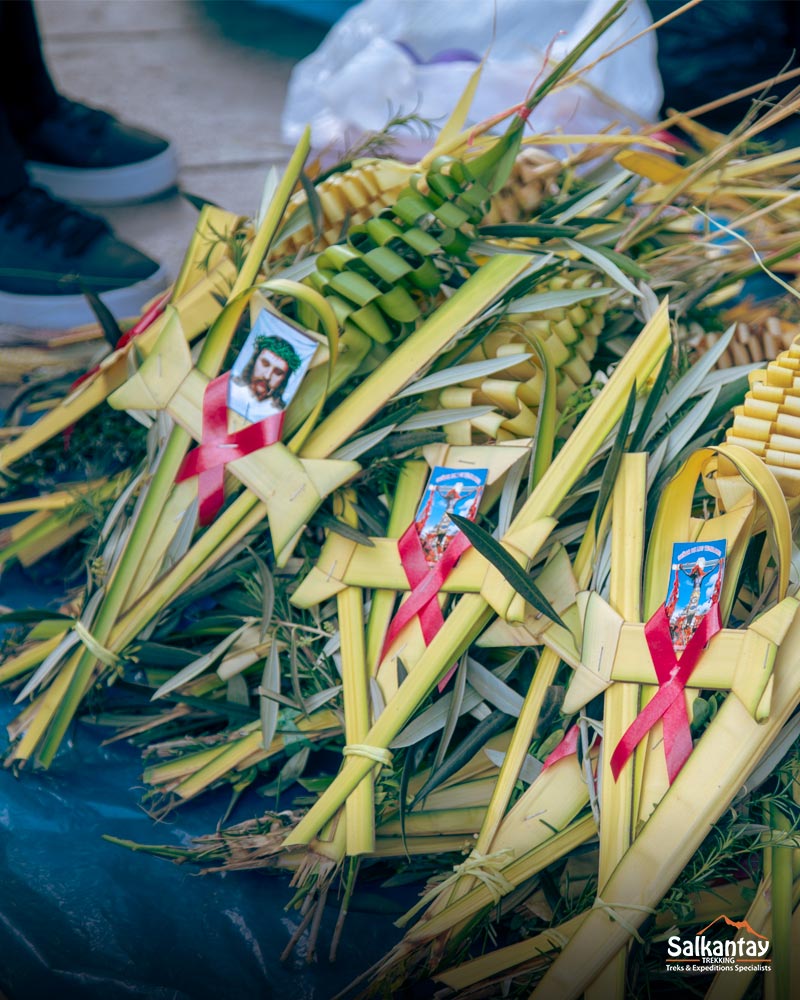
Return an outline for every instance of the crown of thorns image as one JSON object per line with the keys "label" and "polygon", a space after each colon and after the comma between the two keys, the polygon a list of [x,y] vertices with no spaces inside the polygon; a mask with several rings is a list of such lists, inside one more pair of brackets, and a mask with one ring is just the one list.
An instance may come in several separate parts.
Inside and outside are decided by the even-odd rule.
{"label": "crown of thorns image", "polygon": [[268,351],[286,363],[287,366],[284,377],[279,387],[274,391],[273,396],[276,402],[282,402],[282,392],[290,376],[300,368],[302,362],[300,357],[292,345],[286,340],[280,337],[272,335],[261,335],[256,338],[252,355],[238,376],[234,376],[233,380],[236,384],[250,386],[253,376],[254,369],[259,358],[264,351]]}

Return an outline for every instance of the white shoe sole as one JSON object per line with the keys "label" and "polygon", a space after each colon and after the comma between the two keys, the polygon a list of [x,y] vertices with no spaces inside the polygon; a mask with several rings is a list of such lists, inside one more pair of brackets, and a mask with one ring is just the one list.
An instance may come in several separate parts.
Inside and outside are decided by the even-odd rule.
{"label": "white shoe sole", "polygon": [[145,161],[120,167],[97,169],[82,169],[56,166],[28,160],[26,167],[33,182],[46,188],[56,197],[86,204],[117,204],[144,199],[160,193],[176,185],[178,176],[178,163],[172,147]]}
{"label": "white shoe sole", "polygon": [[[19,295],[0,291],[0,324],[6,323],[18,326],[51,329],[66,329],[94,322],[96,318],[85,297],[79,294],[61,295]],[[166,269],[161,267],[150,277],[136,284],[104,293],[99,296],[117,320],[138,316],[145,304],[152,298],[167,287],[169,279]]]}

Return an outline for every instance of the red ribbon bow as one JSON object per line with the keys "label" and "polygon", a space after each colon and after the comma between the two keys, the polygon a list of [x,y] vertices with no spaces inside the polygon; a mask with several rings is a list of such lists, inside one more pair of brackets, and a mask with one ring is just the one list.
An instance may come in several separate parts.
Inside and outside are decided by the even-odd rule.
{"label": "red ribbon bow", "polygon": [[[442,586],[462,554],[471,544],[460,530],[450,539],[440,559],[434,564],[428,563],[414,522],[398,540],[399,555],[411,590],[410,596],[400,606],[389,627],[383,648],[382,657],[402,630],[415,616],[419,616],[419,622],[426,645],[430,643],[443,625],[444,621],[437,599]],[[452,671],[439,683],[440,690],[444,687],[451,675]]]}
{"label": "red ribbon bow", "polygon": [[176,477],[176,483],[198,475],[199,519],[203,526],[214,520],[224,501],[224,468],[228,463],[279,441],[284,418],[282,411],[229,435],[227,427],[228,420],[227,399],[230,373],[226,373],[209,382],[204,392],[202,420],[202,443],[186,455]]}
{"label": "red ribbon bow", "polygon": [[680,658],[675,655],[666,608],[662,605],[645,625],[645,636],[659,683],[659,690],[622,736],[611,757],[610,766],[615,780],[641,740],[645,737],[658,720],[662,720],[664,746],[668,777],[671,785],[692,751],[691,734],[683,691],[707,644],[721,628],[718,605],[714,603],[688,642]]}

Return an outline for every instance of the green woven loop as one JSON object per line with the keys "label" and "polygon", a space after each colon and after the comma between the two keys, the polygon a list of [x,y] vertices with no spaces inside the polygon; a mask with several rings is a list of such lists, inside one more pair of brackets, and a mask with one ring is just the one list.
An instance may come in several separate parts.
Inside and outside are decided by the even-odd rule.
{"label": "green woven loop", "polygon": [[358,251],[345,244],[336,244],[329,247],[320,254],[318,260],[318,269],[330,269],[336,271],[342,271],[354,260],[360,257]]}
{"label": "green woven loop", "polygon": [[381,343],[390,343],[394,338],[393,331],[387,322],[381,310],[376,303],[372,303],[350,313],[349,320],[374,341]]}
{"label": "green woven loop", "polygon": [[471,212],[471,220],[476,226],[480,223],[485,215],[489,205],[491,196],[487,188],[477,182],[467,187],[457,199],[457,203]]}
{"label": "green woven loop", "polygon": [[420,315],[420,311],[417,305],[407,291],[400,285],[380,297],[377,301],[381,309],[392,319],[403,324],[416,322]]}
{"label": "green woven loop", "polygon": [[426,257],[437,254],[441,254],[442,249],[438,241],[428,233],[417,227],[412,227],[403,233],[399,238],[418,253],[424,257]]}
{"label": "green woven loop", "polygon": [[462,190],[455,180],[441,173],[436,173],[432,171],[427,178],[431,191],[444,200],[449,200],[454,199],[460,194]]}
{"label": "green woven loop", "polygon": [[431,260],[424,260],[422,264],[409,274],[409,282],[422,291],[430,294],[434,294],[442,284],[443,279],[443,275]]}
{"label": "green woven loop", "polygon": [[400,226],[386,218],[380,216],[367,221],[363,227],[357,227],[357,230],[363,230],[372,242],[377,246],[383,246],[389,243],[396,238],[402,238],[404,231]]}
{"label": "green woven loop", "polygon": [[330,294],[327,297],[333,309],[340,326],[344,326],[348,320],[353,310],[352,303],[336,295]]}
{"label": "green woven loop", "polygon": [[446,155],[440,155],[433,160],[431,164],[428,176],[433,174],[448,173],[452,173],[457,166],[464,166],[462,162]]}
{"label": "green woven loop", "polygon": [[395,251],[386,246],[379,246],[363,254],[363,261],[371,270],[385,280],[394,284],[398,282],[412,271],[414,267]]}
{"label": "green woven loop", "polygon": [[[421,316],[421,301],[436,295],[444,281],[456,287],[466,275],[459,261],[467,262],[474,235],[470,228],[481,221],[490,192],[462,162],[440,156],[425,175],[414,175],[394,203],[378,215],[350,228],[346,242],[328,248],[319,255],[316,270],[305,280],[328,298],[340,326],[372,344],[367,355],[363,339],[350,355],[362,360],[361,372],[396,338],[404,336]],[[304,313],[301,320],[316,329],[317,319]]]}
{"label": "green woven loop", "polygon": [[457,229],[449,229],[442,232],[440,238],[440,242],[443,248],[452,256],[466,258],[468,254],[472,242],[469,236]]}
{"label": "green woven loop", "polygon": [[359,306],[363,306],[377,299],[381,294],[380,289],[364,277],[351,271],[346,271],[333,275],[330,280],[330,287],[339,294]]}
{"label": "green woven loop", "polygon": [[429,203],[420,195],[407,189],[391,209],[387,210],[387,213],[398,217],[407,224],[412,226],[432,211]]}
{"label": "green woven loop", "polygon": [[330,280],[336,272],[330,270],[318,268],[304,280],[316,290],[327,295],[327,290],[330,284]]}
{"label": "green woven loop", "polygon": [[469,214],[452,202],[445,202],[435,209],[433,213],[446,227],[457,228],[469,221]]}

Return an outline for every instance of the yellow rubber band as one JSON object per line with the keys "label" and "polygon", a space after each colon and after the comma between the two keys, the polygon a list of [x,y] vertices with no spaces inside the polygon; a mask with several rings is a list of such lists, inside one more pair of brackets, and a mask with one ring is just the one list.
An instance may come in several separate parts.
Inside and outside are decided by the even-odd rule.
{"label": "yellow rubber band", "polygon": [[428,890],[414,906],[396,922],[396,926],[403,927],[419,912],[442,893],[452,887],[464,876],[470,876],[478,879],[489,892],[494,904],[498,904],[502,897],[516,887],[505,876],[501,870],[513,859],[513,852],[508,847],[490,854],[484,854],[473,850],[465,861],[455,866],[451,874]]}
{"label": "yellow rubber band", "polygon": [[76,621],[73,626],[73,630],[86,648],[101,662],[110,667],[116,667],[119,662],[119,657],[114,653],[102,645],[88,630],[80,621]]}
{"label": "yellow rubber band", "polygon": [[515,887],[502,873],[501,869],[508,861],[509,850],[505,849],[491,854],[483,854],[477,851],[473,850],[466,860],[454,868],[453,874],[458,877],[467,875],[477,878],[489,891],[495,904],[499,902],[502,897]]}
{"label": "yellow rubber band", "polygon": [[647,906],[636,904],[610,904],[602,900],[598,895],[592,907],[605,910],[608,914],[610,918],[618,923],[633,937],[640,943],[644,943],[643,939],[636,928],[619,913],[619,909],[634,910],[650,915],[656,912],[653,908]]}
{"label": "yellow rubber band", "polygon": [[385,748],[376,747],[365,744],[349,744],[344,747],[343,752],[343,756],[358,756],[368,758],[381,765],[391,767],[393,758],[392,752]]}

